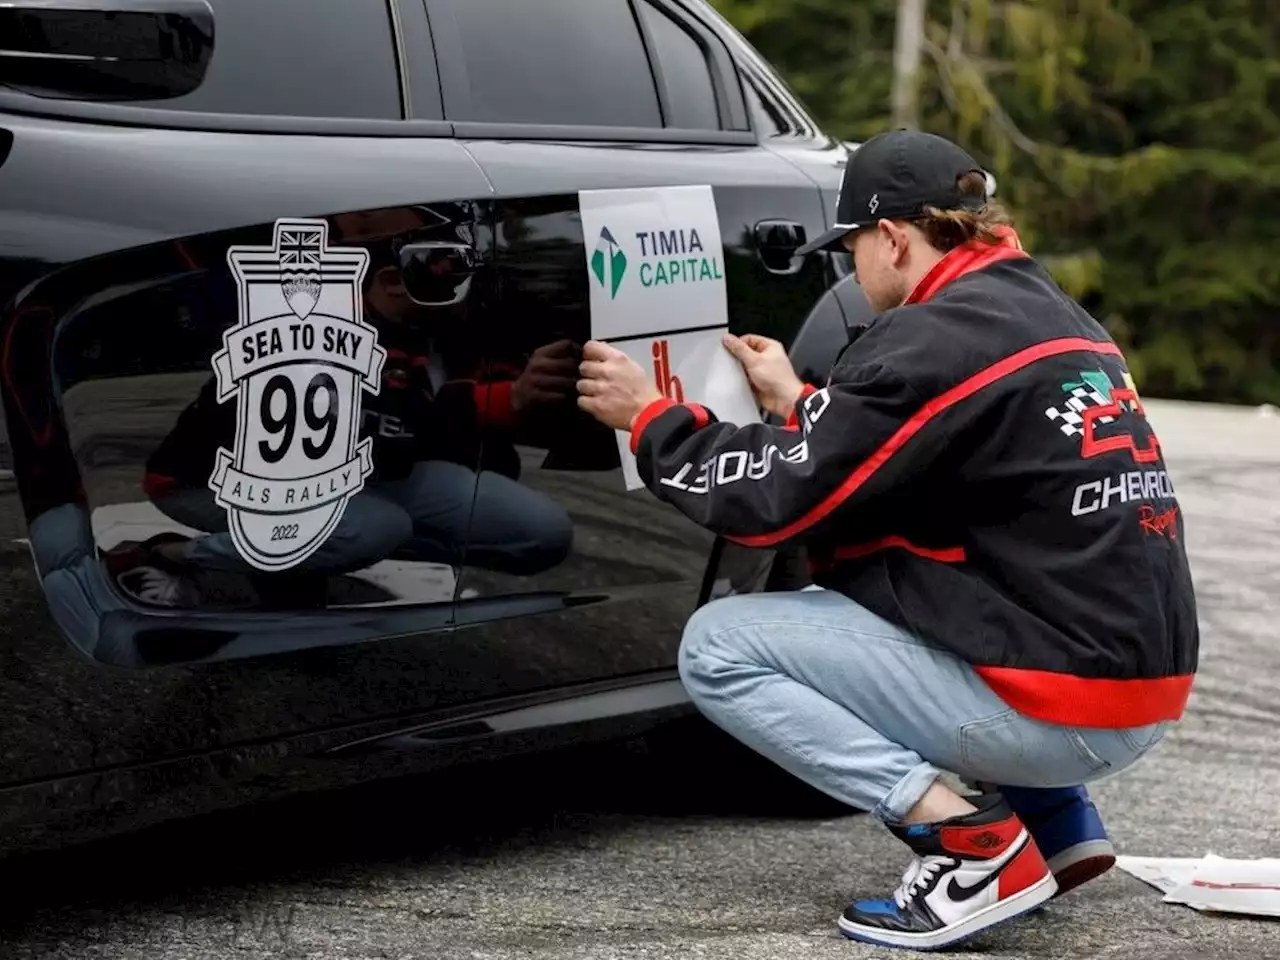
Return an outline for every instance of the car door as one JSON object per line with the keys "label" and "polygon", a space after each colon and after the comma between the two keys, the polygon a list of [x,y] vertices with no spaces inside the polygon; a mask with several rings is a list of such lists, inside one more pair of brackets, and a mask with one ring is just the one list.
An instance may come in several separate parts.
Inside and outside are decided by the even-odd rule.
{"label": "car door", "polygon": [[[0,253],[40,278],[0,298],[1,386],[14,480],[5,484],[0,701],[5,705],[0,783],[32,782],[275,741],[312,730],[334,739],[370,721],[424,716],[503,691],[482,647],[446,643],[480,452],[479,360],[453,335],[487,311],[484,269],[492,253],[488,181],[443,122],[424,10],[417,1],[349,0],[318,17],[310,0],[212,0],[217,44],[204,86],[181,99],[115,104],[39,99],[0,90],[0,126],[9,149],[0,170]],[[285,755],[267,750],[227,767],[203,760],[146,788],[165,794],[193,780],[258,773]],[[423,485],[405,484],[416,457],[454,468]],[[428,414],[416,415],[419,393],[435,397]],[[51,805],[88,801],[62,790]],[[332,564],[307,565],[327,551]]]}
{"label": "car door", "polygon": [[[672,370],[681,339],[726,319],[703,310],[698,284],[724,290],[728,330],[764,333],[786,341],[833,279],[824,258],[794,259],[795,246],[824,228],[823,199],[814,178],[760,143],[729,50],[696,8],[667,0],[545,0],[512,6],[497,0],[427,0],[437,44],[445,115],[493,185],[500,307],[485,334],[491,368],[542,369],[550,376],[547,389],[511,427],[480,483],[458,613],[460,636],[503,637],[506,656],[554,684],[671,668],[685,620],[706,597],[733,589],[717,562],[716,539],[643,490],[628,490],[615,434],[577,410],[570,384],[554,382],[561,350],[592,338],[592,297],[624,296],[636,284],[687,283],[688,291],[669,300],[676,315],[654,323],[661,335],[636,334],[624,340],[670,395],[679,397],[682,385]],[[698,211],[694,229],[643,230],[634,221],[625,235],[595,219],[587,236],[581,191],[612,191],[660,187],[653,204],[689,202]],[[593,194],[607,204],[615,193]]]}

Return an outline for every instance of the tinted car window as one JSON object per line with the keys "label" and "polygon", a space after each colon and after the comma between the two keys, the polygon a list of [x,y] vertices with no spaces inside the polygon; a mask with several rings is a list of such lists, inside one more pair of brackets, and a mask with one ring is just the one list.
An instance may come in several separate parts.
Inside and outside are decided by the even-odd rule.
{"label": "tinted car window", "polygon": [[636,21],[626,0],[452,0],[446,5],[456,19],[469,81],[470,108],[465,116],[452,116],[447,119],[489,122],[654,127],[662,126],[655,84]]}
{"label": "tinted car window", "polygon": [[340,4],[319,0],[210,0],[215,19],[215,50],[203,85],[184,97],[149,102],[152,107],[203,112],[320,117],[400,119],[401,114],[398,73],[386,0],[341,0]]}
{"label": "tinted car window", "polygon": [[721,125],[710,67],[702,48],[694,36],[669,16],[649,3],[643,1],[639,6],[647,28],[653,41],[667,91],[671,115],[667,121],[669,126],[692,129],[719,129]]}
{"label": "tinted car window", "polygon": [[750,74],[743,74],[743,85],[749,107],[756,125],[761,130],[770,138],[790,135],[795,133],[787,123],[785,117],[772,98],[766,98]]}
{"label": "tinted car window", "polygon": [[812,133],[802,119],[796,116],[768,85],[749,70],[744,70],[741,75],[743,80],[743,86],[749,106],[756,124],[768,137],[792,137],[808,135]]}

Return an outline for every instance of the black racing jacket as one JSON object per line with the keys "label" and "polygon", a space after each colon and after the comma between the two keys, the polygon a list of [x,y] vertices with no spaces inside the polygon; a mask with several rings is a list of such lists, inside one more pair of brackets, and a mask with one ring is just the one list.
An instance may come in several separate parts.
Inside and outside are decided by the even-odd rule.
{"label": "black racing jacket", "polygon": [[1067,296],[1010,234],[1003,245],[973,243],[949,253],[900,306],[880,314],[840,356],[824,389],[807,387],[787,425],[721,423],[701,405],[657,401],[642,413],[632,430],[632,448],[648,489],[702,526],[744,546],[767,547],[796,542],[806,545],[815,584],[841,592],[887,620],[966,660],[1009,706],[1044,721],[1080,726],[1127,727],[1181,718],[1198,664],[1198,624],[1183,521],[1165,460],[1121,351],[1098,322]]}

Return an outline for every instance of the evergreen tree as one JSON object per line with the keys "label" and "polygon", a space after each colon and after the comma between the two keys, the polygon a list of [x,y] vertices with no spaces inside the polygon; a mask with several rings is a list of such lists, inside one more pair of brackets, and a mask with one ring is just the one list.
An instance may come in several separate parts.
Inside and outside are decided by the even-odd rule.
{"label": "evergreen tree", "polygon": [[[1101,319],[1126,350],[1143,394],[1236,402],[1280,402],[1280,0],[1216,0],[1212,8],[1186,0],[928,0],[922,67],[915,86],[920,127],[956,138],[993,171],[1028,247],[1052,269],[1058,281]],[[713,0],[726,15],[777,67],[830,133],[855,142],[890,127],[896,0]]]}

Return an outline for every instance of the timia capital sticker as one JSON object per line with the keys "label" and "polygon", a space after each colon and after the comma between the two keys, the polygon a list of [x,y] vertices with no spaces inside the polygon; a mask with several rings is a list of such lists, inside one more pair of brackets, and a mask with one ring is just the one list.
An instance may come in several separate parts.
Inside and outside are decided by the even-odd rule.
{"label": "timia capital sticker", "polygon": [[230,535],[244,560],[263,571],[280,571],[298,565],[319,549],[341,520],[349,499],[360,491],[373,468],[370,439],[359,440],[362,392],[379,393],[386,352],[377,342],[377,330],[363,321],[362,287],[369,256],[363,248],[329,248],[327,221],[306,219],[278,219],[271,245],[230,247],[227,259],[238,286],[239,322],[224,333],[222,349],[211,359],[218,383],[217,402],[237,401],[238,412],[234,451],[220,448],[209,484],[219,505],[227,509]]}

